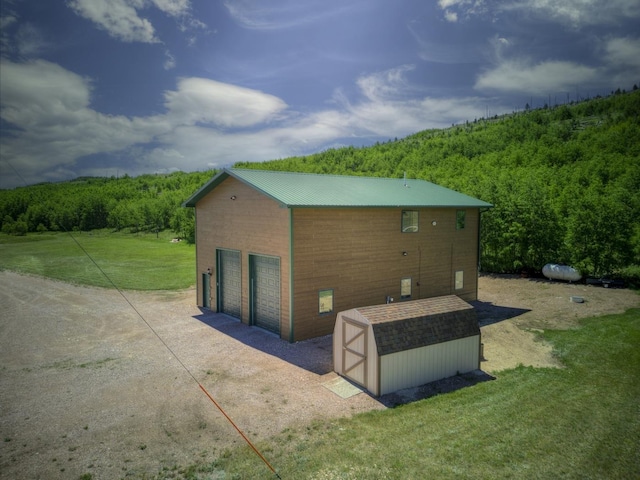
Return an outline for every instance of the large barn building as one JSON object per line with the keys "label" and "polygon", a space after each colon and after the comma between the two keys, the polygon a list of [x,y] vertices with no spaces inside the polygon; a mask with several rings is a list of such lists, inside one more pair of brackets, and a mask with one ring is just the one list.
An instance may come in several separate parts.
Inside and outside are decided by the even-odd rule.
{"label": "large barn building", "polygon": [[480,217],[482,210],[492,207],[488,203],[423,180],[310,174],[257,170],[223,169],[183,204],[196,210],[196,232],[197,296],[199,305],[234,317],[245,323],[267,329],[292,342],[333,333],[337,312],[363,306],[420,299],[453,294],[468,302],[477,298]]}

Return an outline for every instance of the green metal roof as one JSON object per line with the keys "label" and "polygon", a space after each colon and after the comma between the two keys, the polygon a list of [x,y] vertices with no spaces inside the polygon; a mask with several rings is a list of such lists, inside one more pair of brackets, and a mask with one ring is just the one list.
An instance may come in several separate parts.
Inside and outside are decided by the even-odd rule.
{"label": "green metal roof", "polygon": [[287,207],[466,207],[489,208],[491,204],[423,180],[407,179],[314,174],[244,169],[224,169],[215,176],[186,201],[183,205],[189,207],[195,207],[196,203],[228,178],[232,177],[248,185]]}

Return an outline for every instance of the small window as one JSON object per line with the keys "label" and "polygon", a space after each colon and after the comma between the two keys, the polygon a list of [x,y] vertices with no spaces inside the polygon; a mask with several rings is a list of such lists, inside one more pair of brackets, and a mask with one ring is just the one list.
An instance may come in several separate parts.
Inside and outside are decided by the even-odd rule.
{"label": "small window", "polygon": [[418,211],[410,211],[406,210],[402,212],[402,233],[413,233],[418,232]]}
{"label": "small window", "polygon": [[466,210],[457,210],[456,217],[456,226],[457,230],[460,230],[465,228],[466,213]]}
{"label": "small window", "polygon": [[463,271],[456,271],[455,274],[455,290],[459,290],[463,289],[464,283],[463,277],[464,277]]}
{"label": "small window", "polygon": [[333,311],[333,289],[327,289],[319,292],[319,314],[330,313]]}
{"label": "small window", "polygon": [[411,278],[402,278],[401,281],[401,299],[407,299],[411,298],[412,281]]}

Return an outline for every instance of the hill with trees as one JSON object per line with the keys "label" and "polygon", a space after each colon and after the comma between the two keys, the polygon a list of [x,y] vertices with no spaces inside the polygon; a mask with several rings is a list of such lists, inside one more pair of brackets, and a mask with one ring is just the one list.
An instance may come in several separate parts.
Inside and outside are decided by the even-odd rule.
{"label": "hill with trees", "polygon": [[[499,273],[538,270],[548,262],[571,264],[590,276],[615,274],[640,277],[640,92],[635,86],[632,92],[616,92],[608,97],[591,99],[578,103],[525,111],[499,117],[477,119],[442,130],[428,130],[400,139],[361,148],[349,147],[332,149],[316,154],[257,163],[237,163],[234,167],[354,175],[419,178],[448,187],[492,203],[494,208],[482,214],[482,271]],[[2,231],[9,234],[33,231],[111,228],[137,230],[171,229],[185,238],[193,240],[193,211],[179,207],[181,203],[207,181],[215,171],[150,175],[133,178],[87,178],[56,184],[45,184],[0,191],[0,218]]]}
{"label": "hill with trees", "polygon": [[419,178],[471,195],[493,204],[494,208],[482,215],[482,271],[503,272],[539,271],[548,262],[572,264],[588,275],[597,276],[621,272],[632,265],[640,265],[640,91],[635,87],[631,93],[617,92],[609,97],[592,99],[575,104],[549,107],[469,122],[443,130],[430,130],[372,147],[334,149],[313,155],[259,163],[239,163],[236,167],[323,173],[398,177]]}
{"label": "hill with trees", "polygon": [[4,233],[18,235],[30,232],[61,231],[86,231],[109,228],[115,231],[146,232],[170,229],[180,236],[190,241],[194,241],[194,211],[180,207],[182,202],[211,178],[215,171],[190,173],[179,172],[163,175],[144,175],[137,177],[104,178],[94,177],[82,178],[60,183],[45,183],[8,190],[0,190],[0,227]]}

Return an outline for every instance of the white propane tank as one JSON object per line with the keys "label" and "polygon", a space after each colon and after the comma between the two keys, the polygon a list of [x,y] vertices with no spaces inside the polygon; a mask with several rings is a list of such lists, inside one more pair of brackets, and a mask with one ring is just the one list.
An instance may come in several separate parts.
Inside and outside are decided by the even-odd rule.
{"label": "white propane tank", "polygon": [[574,268],[570,266],[565,265],[551,264],[547,264],[542,268],[542,272],[544,276],[550,279],[557,280],[562,280],[571,282],[578,281],[582,278],[581,274]]}

